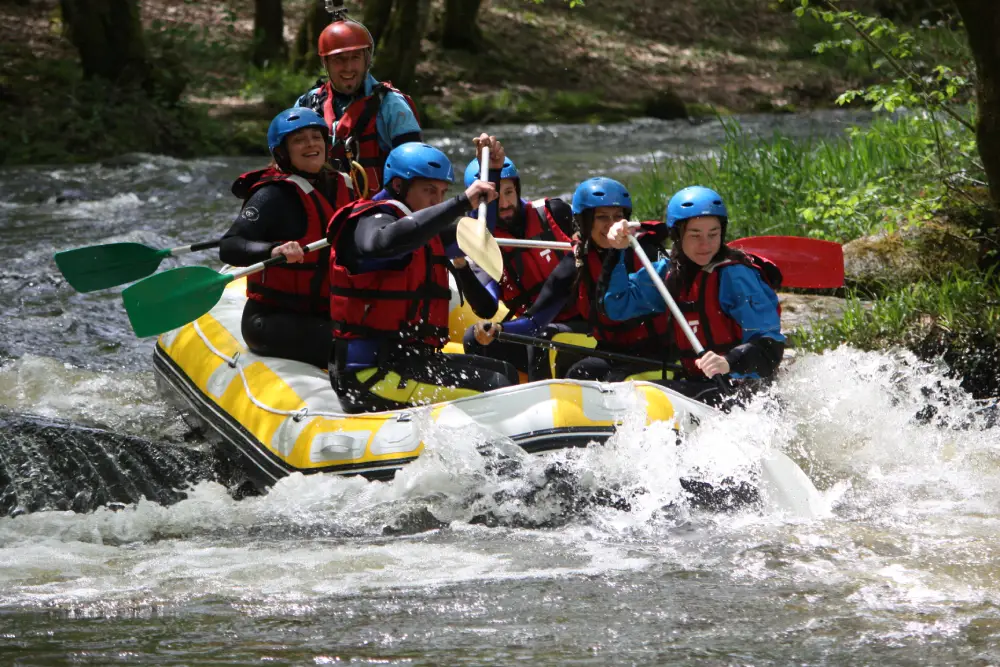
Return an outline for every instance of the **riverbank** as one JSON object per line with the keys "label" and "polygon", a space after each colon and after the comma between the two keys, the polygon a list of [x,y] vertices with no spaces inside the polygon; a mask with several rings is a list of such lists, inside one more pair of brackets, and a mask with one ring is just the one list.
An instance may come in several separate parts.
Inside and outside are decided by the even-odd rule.
{"label": "riverbank", "polygon": [[[484,5],[479,22],[484,34],[478,54],[442,49],[434,40],[443,7],[435,1],[430,29],[412,90],[427,128],[496,122],[611,122],[639,116],[673,118],[732,112],[793,111],[830,105],[836,94],[867,76],[862,66],[847,56],[814,57],[811,46],[823,30],[799,24],[787,11],[770,8],[768,0],[736,0],[667,7],[657,0],[611,0],[571,9],[558,2],[536,5],[517,0],[495,0]],[[255,71],[247,63],[252,31],[252,13],[236,0],[218,3],[147,0],[141,3],[148,47],[159,65],[188,83],[181,102],[158,104],[141,91],[122,91],[81,79],[76,53],[64,36],[56,0],[0,4],[0,111],[7,120],[0,129],[0,164],[80,163],[135,151],[179,156],[260,154],[267,121],[313,83],[320,72],[293,72],[285,66]],[[285,0],[285,38],[290,44],[309,4],[305,0]]]}

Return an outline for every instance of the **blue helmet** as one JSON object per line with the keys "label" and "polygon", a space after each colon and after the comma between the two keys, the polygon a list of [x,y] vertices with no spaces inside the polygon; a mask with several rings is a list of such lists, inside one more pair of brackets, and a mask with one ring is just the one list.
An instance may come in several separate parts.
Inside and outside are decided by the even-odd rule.
{"label": "blue helmet", "polygon": [[388,185],[392,179],[397,177],[407,181],[420,177],[429,179],[446,181],[450,183],[454,181],[454,172],[451,162],[443,152],[432,146],[418,142],[408,142],[398,146],[391,151],[386,160],[383,175],[383,184]]}
{"label": "blue helmet", "polygon": [[713,190],[700,186],[689,186],[677,192],[669,201],[666,211],[666,224],[668,228],[673,228],[676,223],[692,218],[702,216],[715,216],[721,218],[724,226],[728,219],[728,212],[721,196]]}
{"label": "blue helmet", "polygon": [[[468,187],[477,179],[480,173],[480,161],[474,158],[468,165],[465,171],[464,178],[465,186]],[[519,173],[515,165],[510,159],[505,157],[502,169],[501,168],[500,179],[512,179],[519,180]]]}
{"label": "blue helmet", "polygon": [[630,195],[625,186],[615,180],[604,177],[594,177],[580,183],[575,192],[572,199],[572,214],[581,214],[587,210],[599,207],[624,207],[626,217],[631,216],[632,202]]}
{"label": "blue helmet", "polygon": [[325,136],[329,136],[329,128],[323,118],[313,110],[307,108],[296,107],[283,110],[271,121],[267,135],[269,151],[273,154],[275,149],[279,147],[287,136],[299,130],[310,127],[315,127],[323,131]]}

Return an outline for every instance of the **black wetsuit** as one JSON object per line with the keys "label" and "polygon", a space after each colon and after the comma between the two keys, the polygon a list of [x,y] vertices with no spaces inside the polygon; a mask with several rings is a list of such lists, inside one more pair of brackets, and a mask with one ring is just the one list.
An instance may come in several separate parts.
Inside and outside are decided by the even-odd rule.
{"label": "black wetsuit", "polygon": [[[239,215],[223,237],[219,250],[219,256],[222,261],[234,266],[247,266],[269,259],[273,249],[289,241],[302,238],[306,233],[308,226],[306,211],[293,185],[278,182],[260,187],[254,191],[244,205]],[[330,321],[328,313],[325,317],[300,312],[248,299],[244,308],[241,324],[242,335],[249,349],[260,355],[292,359],[325,368],[329,357],[331,344]]]}
{"label": "black wetsuit", "polygon": [[[416,342],[401,344],[397,337],[378,340],[337,339],[329,366],[332,385],[340,398],[343,409],[350,413],[397,409],[408,406],[450,400],[518,383],[516,369],[502,361],[469,355],[451,355],[425,344]],[[334,251],[337,263],[354,274],[376,271],[403,271],[411,260],[411,253],[427,244],[437,235],[446,246],[455,242],[456,222],[470,207],[464,194],[400,219],[383,210],[347,222],[340,232]],[[478,284],[471,270],[456,272],[460,288],[470,280]]]}

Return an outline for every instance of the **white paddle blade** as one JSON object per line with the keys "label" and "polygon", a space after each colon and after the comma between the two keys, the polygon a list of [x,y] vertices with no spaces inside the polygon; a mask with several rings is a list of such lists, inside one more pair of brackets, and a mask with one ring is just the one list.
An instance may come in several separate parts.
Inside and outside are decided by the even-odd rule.
{"label": "white paddle blade", "polygon": [[488,231],[485,226],[480,224],[478,220],[468,217],[463,217],[459,221],[456,234],[458,246],[472,261],[486,272],[490,277],[499,282],[503,274],[503,258],[499,247],[495,239]]}
{"label": "white paddle blade", "polygon": [[783,453],[773,451],[762,460],[761,489],[766,503],[773,508],[799,518],[820,518],[829,514],[829,508],[820,493],[798,465]]}

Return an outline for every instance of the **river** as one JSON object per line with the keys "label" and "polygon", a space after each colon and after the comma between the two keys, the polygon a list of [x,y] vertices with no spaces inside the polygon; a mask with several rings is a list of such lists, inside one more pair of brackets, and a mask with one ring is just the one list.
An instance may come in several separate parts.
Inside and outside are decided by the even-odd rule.
{"label": "river", "polygon": [[[261,164],[254,159],[133,156],[99,165],[6,170],[0,191],[0,470],[19,494],[10,495],[15,516],[0,518],[0,663],[13,665],[488,664],[936,664],[1000,663],[1000,507],[997,427],[943,370],[896,351],[865,353],[849,349],[795,358],[770,396],[745,409],[707,421],[678,448],[669,432],[636,416],[605,446],[524,459],[515,475],[500,473],[456,434],[437,434],[422,457],[387,484],[324,476],[290,476],[264,496],[236,500],[207,474],[204,448],[157,393],[151,370],[152,341],[133,338],[118,291],[80,295],[63,282],[51,260],[54,251],[124,239],[164,248],[212,238],[227,227],[239,205],[227,189],[236,175]],[[566,194],[583,175],[606,173],[627,179],[653,161],[714,149],[724,134],[718,123],[637,122],[604,126],[509,126],[493,128],[519,165],[528,197]],[[822,492],[826,513],[808,521],[768,512],[704,513],[686,505],[678,480],[688,465],[724,466],[734,442],[775,445],[798,462]],[[94,503],[93,458],[117,468],[122,485],[198,479],[185,495],[82,511],[30,511],[23,495],[44,507],[72,487],[80,508]],[[746,131],[801,136],[835,133],[868,117],[841,112],[740,118]],[[459,132],[434,132],[427,137],[463,167],[472,156],[470,138]],[[618,488],[625,504],[581,502],[591,489]],[[183,260],[215,265],[211,252]],[[556,469],[566,483],[542,487]],[[482,525],[484,513],[500,518],[499,526]]]}

